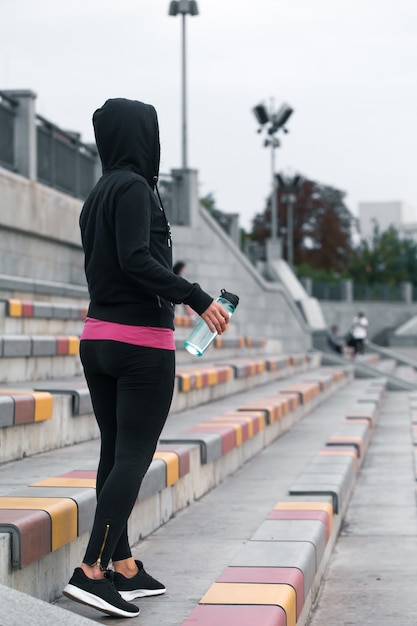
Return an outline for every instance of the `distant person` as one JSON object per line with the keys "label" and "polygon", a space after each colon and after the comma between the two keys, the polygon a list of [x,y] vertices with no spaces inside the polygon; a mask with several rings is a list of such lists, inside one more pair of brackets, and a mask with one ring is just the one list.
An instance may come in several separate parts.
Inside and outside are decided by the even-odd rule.
{"label": "distant person", "polygon": [[343,355],[343,343],[339,337],[339,329],[337,325],[332,325],[327,332],[327,343],[331,350],[339,354]]}
{"label": "distant person", "polygon": [[353,319],[350,331],[351,337],[351,343],[353,350],[353,356],[356,356],[358,354],[364,354],[365,348],[365,343],[367,338],[368,328],[369,323],[366,317],[363,312],[359,312]]}
{"label": "distant person", "polygon": [[173,269],[174,274],[179,275],[183,275],[185,268],[185,262],[181,261],[179,261],[174,264]]}
{"label": "distant person", "polygon": [[[173,266],[173,273],[179,276],[184,276],[186,264],[185,262],[180,260],[176,262]],[[183,303],[182,306],[185,315],[193,320],[194,320],[198,317],[193,309],[188,305]]]}

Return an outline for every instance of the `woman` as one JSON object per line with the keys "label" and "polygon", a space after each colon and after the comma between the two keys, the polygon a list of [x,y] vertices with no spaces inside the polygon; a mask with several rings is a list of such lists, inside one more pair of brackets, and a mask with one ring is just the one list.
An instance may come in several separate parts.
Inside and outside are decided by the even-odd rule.
{"label": "woman", "polygon": [[[140,609],[129,601],[136,597],[165,593],[165,587],[145,572],[142,562],[133,559],[127,536],[127,522],[144,476],[150,464],[171,404],[175,376],[174,303],[186,303],[204,319],[212,331],[224,332],[228,322],[228,312],[197,284],[192,284],[172,271],[171,233],[163,208],[154,193],[159,171],[160,150],[157,114],[151,105],[124,99],[110,99],[94,113],[93,120],[96,141],[103,168],[103,175],[85,202],[79,217],[90,303],[80,343],[80,355],[101,435],[101,447],[97,478],[97,506],[91,534],[81,567],[77,568],[63,592],[66,596],[115,616],[135,617]],[[111,559],[114,570],[107,570]]]}

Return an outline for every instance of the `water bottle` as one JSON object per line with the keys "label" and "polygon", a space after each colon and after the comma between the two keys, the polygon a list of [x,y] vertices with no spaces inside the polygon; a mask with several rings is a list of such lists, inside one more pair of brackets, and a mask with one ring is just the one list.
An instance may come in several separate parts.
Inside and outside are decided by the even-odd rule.
{"label": "water bottle", "polygon": [[[184,343],[185,348],[191,355],[201,357],[217,335],[218,331],[211,332],[205,321],[202,318],[192,331]],[[222,289],[221,294],[216,300],[218,302],[229,312],[229,317],[233,314],[239,302],[238,296]]]}

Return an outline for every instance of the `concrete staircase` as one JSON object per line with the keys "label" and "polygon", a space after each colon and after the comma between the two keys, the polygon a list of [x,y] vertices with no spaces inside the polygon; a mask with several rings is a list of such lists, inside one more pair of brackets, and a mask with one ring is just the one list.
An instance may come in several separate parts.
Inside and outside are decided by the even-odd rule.
{"label": "concrete staircase", "polygon": [[[82,619],[78,608],[59,597],[73,569],[82,560],[94,507],[94,474],[98,457],[98,433],[75,346],[82,326],[82,314],[87,302],[84,294],[65,286],[57,293],[43,285],[41,294],[28,284],[6,288],[3,283],[0,306],[2,380],[0,392],[0,499],[6,504],[3,513],[0,505],[0,584],[0,597],[7,598],[7,587],[12,587],[16,606],[29,606],[34,623],[55,623],[60,609],[70,611],[62,614],[63,623],[84,624],[86,619],[100,619],[89,610]],[[279,345],[267,343],[260,337],[240,337],[232,324],[226,336],[201,359],[193,359],[180,347],[190,328],[178,318],[177,384],[171,413],[161,437],[159,453],[151,465],[129,524],[130,538],[141,547],[146,536],[152,546],[152,537],[186,511],[195,511],[195,523],[204,527],[205,519],[198,517],[200,502],[254,463],[258,466],[268,451],[283,441],[290,432],[294,438],[300,424],[316,426],[335,404],[335,397],[346,400],[352,416],[363,420],[376,418],[387,378],[397,366],[395,360],[373,357],[374,365],[381,368],[375,381],[354,381],[354,364],[346,362],[324,366],[320,353],[282,354]],[[14,564],[16,551],[25,549],[15,544],[27,539],[23,527],[13,531],[4,511],[10,498],[39,498],[71,501],[78,530],[66,539],[59,536],[59,546],[23,566]],[[296,624],[305,623],[331,549],[329,548],[296,618]],[[297,489],[296,473],[303,470],[301,455],[294,464],[285,465],[286,477],[278,497],[289,498],[291,488]],[[326,417],[326,429],[319,428],[311,441],[305,440],[302,445],[304,460],[316,451],[318,442],[324,445],[333,428]],[[339,511],[336,506],[331,546],[334,542],[355,481],[352,473]],[[20,613],[5,601],[0,607],[0,623],[4,626],[14,626],[21,623]],[[161,615],[141,625],[179,624],[187,617],[183,607],[169,622],[163,600]],[[272,475],[279,467],[265,469],[264,495],[267,503],[278,495],[272,491]],[[22,418],[18,410],[25,402],[38,409],[41,419]],[[251,504],[242,494],[242,516],[252,515]],[[70,516],[65,513],[58,526],[62,534]],[[42,610],[42,602],[57,602],[58,606]],[[85,472],[74,488],[74,472]],[[186,536],[177,549],[187,550]],[[413,379],[412,371],[395,373]],[[10,424],[10,404],[16,421]],[[261,524],[264,507],[256,517]],[[20,601],[17,592],[28,594],[33,600],[26,595]],[[48,505],[40,504],[37,509],[48,510]],[[48,416],[46,400],[50,401],[51,410]],[[65,337],[68,352],[62,352]],[[355,437],[364,438],[363,429]],[[333,500],[330,494],[320,499]]]}

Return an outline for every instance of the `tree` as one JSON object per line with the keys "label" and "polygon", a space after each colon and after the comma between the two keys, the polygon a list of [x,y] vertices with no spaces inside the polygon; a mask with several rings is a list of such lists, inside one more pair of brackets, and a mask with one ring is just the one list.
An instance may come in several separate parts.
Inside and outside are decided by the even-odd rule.
{"label": "tree", "polygon": [[[294,265],[308,264],[313,268],[341,273],[347,269],[348,262],[353,252],[353,236],[357,227],[357,221],[344,204],[344,192],[329,186],[305,179],[295,194],[295,201],[293,205],[293,239]],[[266,209],[263,213],[256,215],[253,221],[252,238],[262,243],[271,236],[271,198],[269,198]],[[287,205],[285,201],[286,189],[278,189],[277,195],[278,215],[278,225],[280,236],[283,236],[284,252],[286,257]]]}
{"label": "tree", "polygon": [[356,282],[364,284],[385,284],[394,285],[404,281],[408,281],[417,284],[417,243],[411,239],[401,238],[396,228],[392,226],[385,231],[381,232],[378,225],[374,222],[373,236],[369,239],[362,239],[350,261],[350,275]]}
{"label": "tree", "polygon": [[200,202],[202,206],[210,212],[211,212],[217,209],[215,196],[212,192],[208,192],[205,196],[200,198]]}

